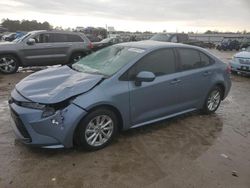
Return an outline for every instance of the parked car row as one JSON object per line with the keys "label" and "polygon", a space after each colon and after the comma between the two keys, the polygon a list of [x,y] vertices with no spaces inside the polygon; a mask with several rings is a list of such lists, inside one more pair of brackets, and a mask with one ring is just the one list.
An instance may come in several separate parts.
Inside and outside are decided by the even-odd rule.
{"label": "parked car row", "polygon": [[158,33],[151,37],[150,40],[165,42],[168,42],[181,43],[196,46],[204,48],[213,48],[216,46],[213,43],[209,42],[205,42],[197,40],[191,39],[189,38],[188,34],[180,33],[172,34],[162,33]]}
{"label": "parked car row", "polygon": [[240,42],[236,40],[225,39],[220,43],[222,44],[220,44],[215,48],[219,50],[224,50],[224,51],[228,50],[232,51],[233,50],[239,51],[241,48],[241,44]]}

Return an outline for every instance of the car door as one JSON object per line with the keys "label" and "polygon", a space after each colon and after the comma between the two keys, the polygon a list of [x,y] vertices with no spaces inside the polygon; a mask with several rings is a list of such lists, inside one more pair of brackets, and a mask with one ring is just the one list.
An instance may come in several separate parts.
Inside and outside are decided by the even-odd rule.
{"label": "car door", "polygon": [[[140,60],[130,69],[128,74],[130,79],[129,83],[130,97],[130,113],[131,121],[133,126],[152,120],[159,118],[178,112],[179,105],[179,98],[180,88],[178,85],[179,80],[179,76],[176,72],[176,57],[174,51],[171,49],[163,49],[152,52],[145,56]],[[154,73],[156,77],[154,81],[150,82],[142,82],[140,86],[135,86],[135,75],[142,71],[148,71]]]}
{"label": "car door", "polygon": [[68,58],[71,54],[70,55],[70,50],[73,46],[74,41],[74,37],[72,37],[72,35],[65,33],[61,33],[51,32],[50,35],[49,41],[52,48],[51,48],[49,53],[51,56],[51,57],[53,60],[52,64],[61,64],[70,63],[68,62]]}
{"label": "car door", "polygon": [[180,86],[182,90],[180,94],[180,101],[182,104],[182,110],[184,110],[198,107],[202,101],[208,93],[211,86],[211,78],[213,77],[215,70],[213,66],[213,60],[203,53],[195,49],[187,48],[178,48],[177,51],[178,52],[179,72]]}
{"label": "car door", "polygon": [[34,65],[32,66],[41,65],[48,65],[53,64],[54,60],[53,57],[54,53],[53,50],[53,46],[49,40],[50,38],[50,34],[48,33],[38,33],[40,34],[33,35],[29,37],[26,41],[30,39],[34,39],[35,41],[35,43],[33,44],[29,44],[26,42],[23,45],[23,46],[20,51],[21,51],[22,56],[26,65]]}
{"label": "car door", "polygon": [[29,37],[35,39],[35,44],[29,45],[26,42],[21,50],[21,54],[22,53],[24,58],[25,64],[30,65],[36,66],[37,65],[49,65],[62,64],[66,62],[69,48],[72,46],[72,43],[68,42],[68,39],[67,34],[46,32],[48,33],[40,33],[36,35]]}

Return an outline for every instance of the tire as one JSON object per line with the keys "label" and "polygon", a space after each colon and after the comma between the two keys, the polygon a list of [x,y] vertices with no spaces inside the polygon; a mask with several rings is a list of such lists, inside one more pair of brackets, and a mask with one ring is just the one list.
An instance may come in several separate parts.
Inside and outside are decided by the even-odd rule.
{"label": "tire", "polygon": [[76,63],[77,62],[86,55],[83,54],[85,53],[79,52],[75,52],[77,53],[73,53],[71,56],[70,60],[70,64]]}
{"label": "tire", "polygon": [[[223,93],[222,89],[220,88],[222,87],[216,86],[208,93],[210,94],[208,94],[206,99],[202,110],[203,114],[211,114],[215,112],[218,108],[220,105],[222,99]],[[218,97],[217,95],[218,93]]]}
{"label": "tire", "polygon": [[[74,143],[78,146],[82,147],[87,150],[90,151],[98,150],[103,148],[110,144],[117,134],[118,129],[118,120],[116,114],[112,111],[108,109],[104,108],[100,108],[89,113],[80,123],[75,132],[74,137]],[[112,122],[108,124],[109,125],[106,124],[110,121]],[[101,129],[102,126],[106,126],[102,128]],[[99,126],[98,124],[97,122],[99,122]]]}
{"label": "tire", "polygon": [[0,58],[0,72],[4,74],[12,74],[16,72],[17,72],[17,71],[19,67],[19,62],[18,60],[15,56],[11,55],[1,55]]}

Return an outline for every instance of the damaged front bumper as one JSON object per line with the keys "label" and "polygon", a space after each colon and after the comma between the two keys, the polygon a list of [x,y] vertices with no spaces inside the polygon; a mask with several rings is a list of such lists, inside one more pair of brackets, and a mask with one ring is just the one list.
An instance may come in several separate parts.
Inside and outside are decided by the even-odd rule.
{"label": "damaged front bumper", "polygon": [[[42,118],[43,112],[42,110],[28,108],[21,106],[11,100],[9,104],[13,122],[12,126],[18,139],[24,143],[28,145],[49,148],[55,148],[64,147],[69,148],[73,146],[73,140],[74,132],[76,127],[80,121],[87,113],[85,110],[71,103],[66,107],[62,109],[58,110],[52,115],[48,117]],[[12,92],[12,97],[16,100],[26,100],[21,95],[16,92]]]}

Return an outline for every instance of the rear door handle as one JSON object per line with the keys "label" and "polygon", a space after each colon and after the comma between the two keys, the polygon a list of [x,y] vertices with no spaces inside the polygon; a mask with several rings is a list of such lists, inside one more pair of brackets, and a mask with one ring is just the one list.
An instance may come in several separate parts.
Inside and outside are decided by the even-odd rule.
{"label": "rear door handle", "polygon": [[181,80],[179,79],[175,79],[170,82],[172,84],[177,84],[181,82]]}

